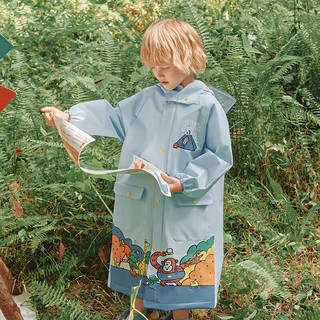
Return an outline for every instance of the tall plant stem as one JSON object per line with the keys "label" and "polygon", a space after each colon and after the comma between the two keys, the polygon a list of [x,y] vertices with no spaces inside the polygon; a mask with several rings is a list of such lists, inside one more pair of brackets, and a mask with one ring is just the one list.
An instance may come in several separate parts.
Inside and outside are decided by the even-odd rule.
{"label": "tall plant stem", "polygon": [[109,213],[110,213],[111,217],[113,217],[113,213],[106,203],[105,202],[98,191],[95,187],[93,183],[92,183],[90,179],[89,180],[91,185],[94,190],[101,201]]}

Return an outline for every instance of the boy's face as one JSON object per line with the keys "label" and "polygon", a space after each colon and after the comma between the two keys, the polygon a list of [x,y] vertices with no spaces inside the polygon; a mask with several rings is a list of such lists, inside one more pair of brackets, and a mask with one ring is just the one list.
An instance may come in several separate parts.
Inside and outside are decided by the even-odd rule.
{"label": "boy's face", "polygon": [[190,83],[194,81],[193,75],[192,74],[188,74],[183,72],[176,67],[172,65],[158,65],[160,66],[156,66],[152,67],[152,70],[155,77],[160,81],[164,88],[168,90],[172,90],[176,88],[180,84],[184,87]]}

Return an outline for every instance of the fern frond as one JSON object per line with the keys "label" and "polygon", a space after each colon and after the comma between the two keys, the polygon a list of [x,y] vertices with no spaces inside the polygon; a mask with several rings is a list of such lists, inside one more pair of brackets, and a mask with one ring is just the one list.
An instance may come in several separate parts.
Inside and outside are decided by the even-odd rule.
{"label": "fern frond", "polygon": [[66,76],[65,74],[64,80],[65,79],[61,84],[62,87],[69,87],[73,88],[82,85],[84,89],[85,88],[92,92],[95,92],[96,90],[93,79],[90,79],[92,78],[86,76],[82,76],[72,73],[71,73]]}
{"label": "fern frond", "polygon": [[208,61],[208,65],[211,66],[215,65],[215,62],[213,58],[212,53],[214,50],[214,46],[209,33],[208,27],[205,23],[202,17],[197,11],[196,7],[192,4],[193,3],[188,1],[183,3],[183,13],[186,21],[196,29],[200,36],[203,42],[204,50],[207,55]]}
{"label": "fern frond", "polygon": [[43,242],[47,240],[47,235],[50,231],[54,231],[57,230],[56,224],[57,224],[56,220],[53,220],[51,223],[41,227],[39,230],[34,229],[32,233],[30,231],[29,236],[31,239],[31,245],[32,253],[34,253],[36,249],[40,247]]}
{"label": "fern frond", "polygon": [[[313,93],[307,88],[303,87],[304,88],[298,88],[297,91],[297,96],[298,94],[301,98],[303,103],[307,110],[308,111],[313,114],[313,119],[319,126],[320,116],[320,107],[319,98],[316,99]],[[318,120],[318,121],[316,120],[317,118]]]}
{"label": "fern frond", "polygon": [[320,309],[319,307],[315,307],[314,310],[309,310],[304,312],[302,311],[296,314],[295,319],[296,320],[313,320],[320,319]]}
{"label": "fern frond", "polygon": [[56,319],[85,320],[89,320],[94,318],[91,313],[87,311],[75,300],[70,300],[68,296],[64,292],[63,288],[55,287],[49,285],[45,282],[33,281],[27,285],[28,290],[32,293],[33,300],[41,304],[46,308],[54,307],[58,309],[58,311],[56,315]]}
{"label": "fern frond", "polygon": [[30,148],[31,151],[33,151],[37,149],[41,146],[43,147],[47,147],[59,149],[64,149],[65,147],[63,143],[61,142],[49,141],[41,140],[29,139],[29,140],[32,144],[32,146]]}
{"label": "fern frond", "polygon": [[102,57],[105,64],[105,70],[107,75],[113,75],[118,76],[121,72],[121,64],[119,52],[119,48],[116,44],[114,39],[111,35],[110,31],[105,29],[104,33],[103,38],[104,41],[101,46],[101,57]]}
{"label": "fern frond", "polygon": [[290,298],[291,295],[288,289],[282,282],[282,273],[280,268],[276,266],[266,259],[259,256],[256,254],[251,256],[249,260],[242,261],[236,265],[240,267],[251,273],[256,275],[258,281],[267,287],[274,290],[274,294],[282,297],[286,299]]}
{"label": "fern frond", "polygon": [[[305,123],[310,121],[319,126],[320,126],[320,117],[316,114],[306,109],[305,106],[292,97],[284,94],[283,98],[283,102],[285,102],[288,106],[289,108],[284,109],[284,114],[289,122],[296,126],[300,126],[305,124]],[[318,113],[318,109],[316,109],[317,111]]]}
{"label": "fern frond", "polygon": [[8,247],[15,244],[20,242],[20,237],[16,234],[9,234],[1,239],[0,243],[0,247]]}
{"label": "fern frond", "polygon": [[269,78],[270,83],[281,83],[283,79],[284,75],[285,75],[291,71],[295,66],[299,65],[300,61],[303,60],[299,57],[295,56],[286,56],[284,57],[276,58],[272,60],[266,65],[267,69],[269,68],[271,75],[270,80]]}
{"label": "fern frond", "polygon": [[79,103],[85,101],[94,100],[99,99],[99,96],[97,92],[96,87],[94,83],[94,80],[89,77],[75,74],[71,72],[70,74],[66,75],[60,86],[64,88],[68,88],[68,91],[72,98],[73,104]]}

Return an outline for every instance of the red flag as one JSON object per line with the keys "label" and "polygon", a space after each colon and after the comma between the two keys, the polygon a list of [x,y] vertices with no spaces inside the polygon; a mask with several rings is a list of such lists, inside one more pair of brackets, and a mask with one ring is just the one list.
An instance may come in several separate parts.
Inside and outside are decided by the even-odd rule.
{"label": "red flag", "polygon": [[0,85],[0,112],[5,108],[16,95],[16,92],[10,90]]}

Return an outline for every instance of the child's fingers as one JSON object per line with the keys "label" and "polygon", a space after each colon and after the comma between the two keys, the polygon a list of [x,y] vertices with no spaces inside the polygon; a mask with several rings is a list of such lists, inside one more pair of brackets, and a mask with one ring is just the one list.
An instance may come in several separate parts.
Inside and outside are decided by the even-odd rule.
{"label": "child's fingers", "polygon": [[161,173],[161,175],[164,181],[168,183],[168,184],[172,184],[175,183],[175,178],[172,177],[165,174],[166,173]]}
{"label": "child's fingers", "polygon": [[44,114],[47,120],[52,120],[52,123],[46,123],[50,125],[56,125],[54,124],[53,115],[57,115],[60,119],[61,118],[66,121],[69,121],[70,117],[69,113],[64,112],[54,107],[44,107],[39,110],[42,112],[44,112]]}
{"label": "child's fingers", "polygon": [[168,182],[170,180],[168,178],[170,177],[168,176],[164,173],[162,171],[161,176],[165,182]]}
{"label": "child's fingers", "polygon": [[170,190],[173,194],[175,192],[179,192],[183,191],[183,187],[181,183],[177,178],[169,176],[164,173],[161,173],[161,177],[162,177],[164,181],[168,183]]}
{"label": "child's fingers", "polygon": [[169,186],[173,184],[174,184],[174,178],[173,178],[169,176],[164,173],[161,173],[161,176],[164,181],[169,184]]}
{"label": "child's fingers", "polygon": [[53,118],[53,114],[49,112],[45,113],[44,115],[46,119],[46,120],[51,121]]}
{"label": "child's fingers", "polygon": [[57,109],[54,107],[44,107],[39,110],[42,112],[55,112]]}
{"label": "child's fingers", "polygon": [[46,113],[45,115],[46,123],[47,125],[52,126],[54,125],[54,122],[53,117],[51,113]]}
{"label": "child's fingers", "polygon": [[53,116],[56,112],[58,110],[54,107],[44,107],[39,110],[42,112],[44,112],[44,116],[46,120],[46,124],[50,126],[54,126],[55,125],[54,121]]}

